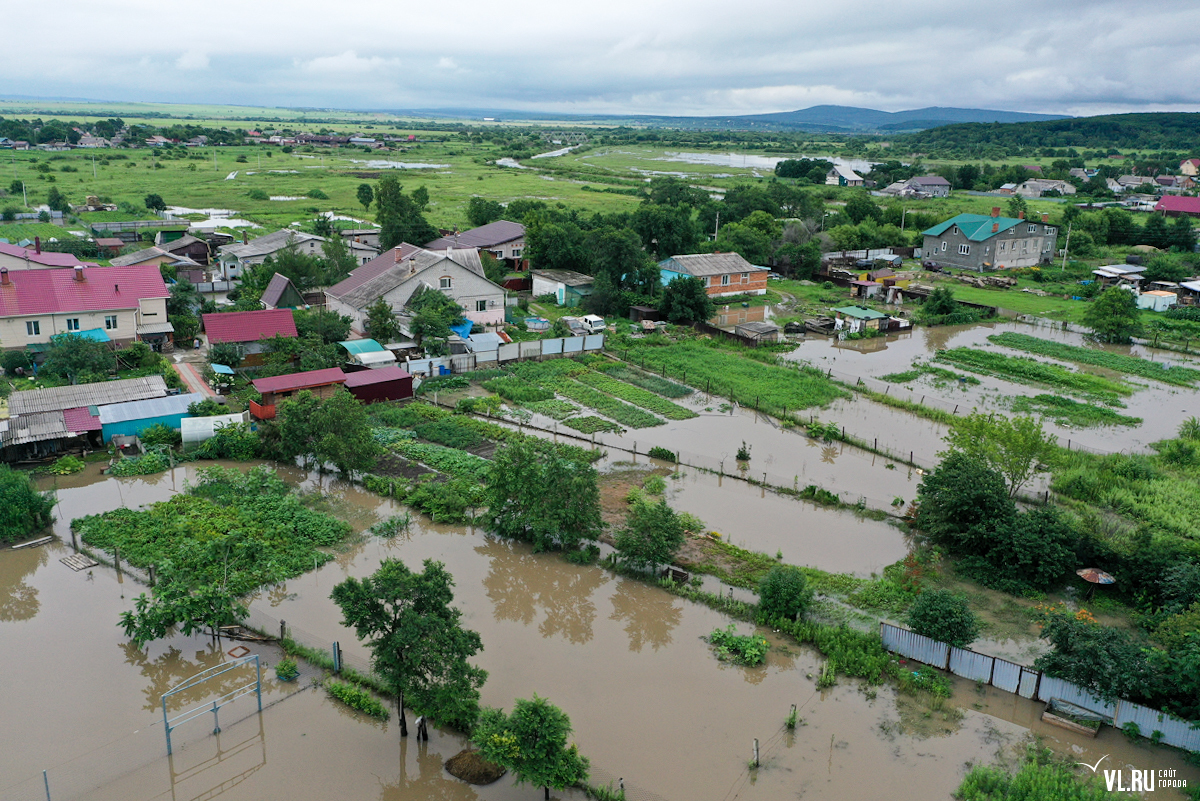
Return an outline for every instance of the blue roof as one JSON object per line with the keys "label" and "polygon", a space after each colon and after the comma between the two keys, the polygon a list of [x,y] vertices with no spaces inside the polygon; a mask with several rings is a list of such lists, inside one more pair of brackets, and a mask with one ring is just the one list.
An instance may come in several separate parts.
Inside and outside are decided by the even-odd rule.
{"label": "blue roof", "polygon": [[338,343],[351,355],[357,355],[365,353],[383,351],[386,349],[375,340],[369,339],[363,339],[343,341]]}
{"label": "blue roof", "polygon": [[[1004,217],[994,217],[987,215],[963,213],[922,232],[928,236],[940,236],[956,225],[970,241],[984,241],[1019,225],[1034,221]],[[997,226],[997,230],[993,231],[993,226]]]}
{"label": "blue roof", "polygon": [[81,331],[73,331],[52,335],[49,339],[56,341],[69,334],[70,335],[78,336],[96,342],[107,343],[112,341],[105,330],[100,328],[95,328]]}

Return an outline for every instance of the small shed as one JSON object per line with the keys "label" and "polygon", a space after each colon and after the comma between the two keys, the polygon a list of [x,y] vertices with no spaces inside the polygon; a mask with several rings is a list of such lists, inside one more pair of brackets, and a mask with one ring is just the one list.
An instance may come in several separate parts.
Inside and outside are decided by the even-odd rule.
{"label": "small shed", "polygon": [[413,397],[413,376],[400,367],[394,365],[348,373],[345,378],[345,386],[358,400],[364,403],[393,400],[399,400]]}
{"label": "small shed", "polygon": [[1178,303],[1178,294],[1159,290],[1155,290],[1141,293],[1137,298],[1136,304],[1139,309],[1147,309],[1156,312],[1163,312],[1167,310]]}
{"label": "small shed", "polygon": [[262,294],[260,301],[265,309],[294,309],[303,307],[305,303],[304,297],[289,278],[279,273],[275,273]]}
{"label": "small shed", "polygon": [[882,286],[879,282],[868,280],[856,280],[850,282],[852,296],[858,298],[869,298],[877,296]]}
{"label": "small shed", "polygon": [[535,270],[530,272],[532,277],[532,293],[536,297],[548,294],[554,295],[557,305],[574,307],[579,306],[583,298],[591,294],[594,288],[594,277],[569,270]]}
{"label": "small shed", "polygon": [[372,368],[378,368],[396,364],[397,356],[373,339],[358,339],[339,342],[340,346],[347,351],[350,363]]}
{"label": "small shed", "polygon": [[779,336],[779,328],[775,324],[766,322],[746,322],[735,326],[734,332],[743,337],[759,342],[774,342],[778,340]]}
{"label": "small shed", "polygon": [[182,419],[189,416],[188,407],[203,400],[205,396],[199,393],[185,394],[152,399],[107,405],[99,408],[99,416],[104,441],[108,442],[115,436],[138,436],[146,429],[158,424],[162,424],[174,429],[180,428]]}
{"label": "small shed", "polygon": [[184,418],[181,422],[182,443],[184,451],[195,449],[214,435],[217,429],[226,426],[249,422],[249,412],[242,412],[233,414],[199,417],[192,417]]}
{"label": "small shed", "polygon": [[335,367],[256,379],[251,383],[263,396],[263,405],[274,406],[278,401],[296,394],[301,391],[310,391],[319,398],[327,398],[332,396],[337,387],[345,383],[346,375],[341,369]]}
{"label": "small shed", "polygon": [[875,310],[859,306],[848,306],[833,309],[836,315],[835,324],[835,330],[847,329],[852,333],[856,333],[866,329],[880,329],[881,321],[887,319],[888,315]]}

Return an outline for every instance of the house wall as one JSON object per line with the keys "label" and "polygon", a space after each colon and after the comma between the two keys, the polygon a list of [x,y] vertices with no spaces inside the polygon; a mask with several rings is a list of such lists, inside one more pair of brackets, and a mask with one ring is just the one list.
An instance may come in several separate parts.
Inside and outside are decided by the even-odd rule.
{"label": "house wall", "polygon": [[128,436],[134,436],[155,425],[160,423],[174,429],[180,428],[182,419],[191,416],[186,411],[168,415],[117,422],[103,425],[102,430],[103,441],[107,443],[115,436],[121,435]]}
{"label": "house wall", "polygon": [[[440,287],[441,277],[451,278],[451,288],[441,291],[465,309],[465,318],[482,325],[503,325],[505,313],[505,291],[486,279],[450,260],[445,260],[421,272],[413,279],[409,280],[382,296],[395,312],[401,311],[413,293],[423,282],[435,287]],[[365,331],[366,307],[354,308],[334,296],[327,296],[327,309],[351,317],[353,329],[359,333]],[[484,307],[481,311],[477,306],[482,302]]]}
{"label": "house wall", "polygon": [[562,289],[565,285],[560,282],[554,281],[535,274],[532,277],[532,293],[534,297],[546,294],[551,294],[560,295]]}
{"label": "house wall", "polygon": [[[1037,222],[1023,221],[1011,229],[1003,230],[981,242],[969,240],[961,231],[951,228],[938,237],[925,236],[923,244],[924,258],[931,259],[944,266],[975,270],[1028,267],[1051,261],[1056,250],[1057,228]],[[960,253],[960,248],[965,245],[969,250],[967,254]]]}
{"label": "house wall", "polygon": [[[6,349],[23,348],[31,344],[47,344],[53,335],[97,328],[104,329],[113,341],[123,343],[135,341],[138,323],[167,322],[165,298],[143,300],[139,309],[106,310],[95,312],[76,312],[0,317],[0,341]],[[35,321],[39,323],[39,332],[36,336],[27,334],[26,322]],[[106,324],[105,318],[113,315],[117,317],[116,326],[110,329]],[[78,327],[68,330],[68,319],[80,321]]]}
{"label": "house wall", "polygon": [[319,399],[327,399],[333,396],[337,388],[341,387],[342,383],[335,383],[312,388],[277,393],[273,392],[267,393],[263,393],[263,405],[277,405],[281,400],[292,397],[303,391],[310,392]]}
{"label": "house wall", "polygon": [[525,245],[523,236],[516,239],[503,243],[480,249],[481,251],[490,253],[495,257],[502,260],[514,260],[522,258]]}
{"label": "house wall", "polygon": [[370,385],[348,388],[352,395],[361,402],[368,403],[409,398],[413,397],[413,379],[409,377]]}

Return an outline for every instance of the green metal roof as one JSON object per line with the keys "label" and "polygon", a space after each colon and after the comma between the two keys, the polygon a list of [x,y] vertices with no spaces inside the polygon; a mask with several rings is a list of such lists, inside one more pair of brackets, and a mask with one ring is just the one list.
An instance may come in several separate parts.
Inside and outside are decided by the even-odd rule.
{"label": "green metal roof", "polygon": [[848,306],[844,307],[834,308],[833,311],[852,317],[865,320],[879,319],[888,318],[887,314],[871,309],[867,309],[856,306]]}
{"label": "green metal roof", "polygon": [[366,353],[385,351],[385,350],[375,339],[361,339],[338,342],[350,355],[358,355]]}
{"label": "green metal roof", "polygon": [[[1035,222],[1035,221],[1004,217],[994,217],[987,215],[963,213],[922,232],[925,236],[940,236],[956,225],[970,241],[984,241],[992,237],[1005,232],[1018,225]],[[998,226],[998,230],[993,231],[993,226]]]}

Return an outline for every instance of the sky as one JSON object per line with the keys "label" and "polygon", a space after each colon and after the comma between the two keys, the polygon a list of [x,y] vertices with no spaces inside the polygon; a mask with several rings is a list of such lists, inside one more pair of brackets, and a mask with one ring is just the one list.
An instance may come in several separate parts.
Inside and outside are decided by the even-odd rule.
{"label": "sky", "polygon": [[727,115],[786,111],[827,103],[893,111],[937,105],[1080,115],[1129,111],[1200,110],[1199,1],[1059,0],[994,4],[953,0],[724,0],[609,0],[594,3],[460,0],[451,3],[374,0],[165,3],[145,0],[57,0],[52,6],[24,1],[6,9],[0,56],[0,95],[134,101],[363,109],[479,108],[591,114]]}

